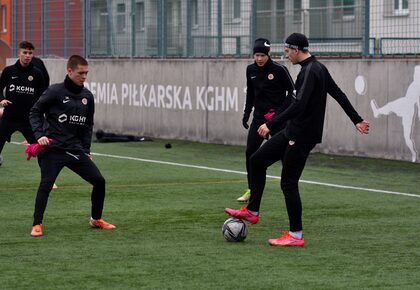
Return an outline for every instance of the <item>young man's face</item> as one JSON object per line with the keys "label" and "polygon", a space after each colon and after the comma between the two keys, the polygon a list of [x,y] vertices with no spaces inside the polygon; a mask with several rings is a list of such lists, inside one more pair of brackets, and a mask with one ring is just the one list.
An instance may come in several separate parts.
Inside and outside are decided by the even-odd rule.
{"label": "young man's face", "polygon": [[289,59],[293,64],[297,64],[299,61],[299,50],[297,49],[289,48],[287,47],[284,49],[285,53],[285,57]]}
{"label": "young man's face", "polygon": [[77,85],[82,87],[87,78],[88,71],[88,66],[83,65],[79,65],[74,69],[68,68],[67,70],[69,78]]}
{"label": "young man's face", "polygon": [[32,59],[33,55],[33,51],[34,50],[30,49],[23,48],[19,49],[18,56],[20,63],[23,67],[25,67],[29,65]]}
{"label": "young man's face", "polygon": [[254,60],[259,67],[264,66],[267,62],[269,58],[269,56],[263,53],[255,53],[254,56]]}

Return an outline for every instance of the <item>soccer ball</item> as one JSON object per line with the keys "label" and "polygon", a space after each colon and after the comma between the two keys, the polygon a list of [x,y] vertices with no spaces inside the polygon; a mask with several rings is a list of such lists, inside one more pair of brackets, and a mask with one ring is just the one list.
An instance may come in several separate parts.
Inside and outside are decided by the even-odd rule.
{"label": "soccer ball", "polygon": [[235,218],[231,217],[225,221],[222,227],[222,233],[225,239],[230,242],[239,242],[244,241],[248,233],[248,228],[246,224],[240,219]]}

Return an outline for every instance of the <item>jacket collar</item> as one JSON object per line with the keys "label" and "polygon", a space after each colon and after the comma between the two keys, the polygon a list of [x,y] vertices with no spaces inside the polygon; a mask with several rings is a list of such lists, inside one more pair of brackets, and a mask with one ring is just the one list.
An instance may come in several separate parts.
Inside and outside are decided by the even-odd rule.
{"label": "jacket collar", "polygon": [[15,64],[17,68],[21,71],[25,72],[30,71],[33,67],[32,61],[31,64],[30,62],[28,66],[24,67],[21,64],[19,59],[18,59]]}
{"label": "jacket collar", "polygon": [[316,59],[317,58],[313,55],[311,55],[311,56],[300,62],[298,63],[302,66],[305,66],[309,64],[311,62],[315,61]]}
{"label": "jacket collar", "polygon": [[272,61],[271,57],[269,57],[266,63],[261,67],[256,64],[256,62],[254,62],[255,66],[259,69],[264,69],[266,68],[274,62]]}
{"label": "jacket collar", "polygon": [[64,81],[64,85],[66,89],[67,89],[71,92],[77,94],[81,92],[83,90],[84,86],[79,86],[74,83],[68,76],[67,74],[66,77]]}

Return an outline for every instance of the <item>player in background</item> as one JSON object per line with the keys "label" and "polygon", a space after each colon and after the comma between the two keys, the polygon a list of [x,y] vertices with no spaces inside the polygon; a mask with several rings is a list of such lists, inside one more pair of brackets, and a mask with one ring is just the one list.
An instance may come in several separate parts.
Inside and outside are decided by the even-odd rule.
{"label": "player in background", "polygon": [[[39,57],[33,56],[31,62],[34,66],[35,67],[40,70],[43,75],[45,83],[45,88],[47,88],[48,87],[50,83],[50,79],[49,74],[45,65],[43,61]],[[2,117],[4,108],[2,107],[0,107],[0,120]]]}
{"label": "player in background", "polygon": [[298,185],[299,180],[310,152],[317,143],[321,143],[326,106],[327,93],[331,95],[339,104],[354,124],[360,133],[365,134],[369,133],[369,122],[362,119],[352,106],[347,97],[336,84],[325,66],[309,53],[309,44],[305,35],[298,33],[293,33],[285,41],[285,52],[289,60],[294,64],[300,64],[301,68],[296,81],[296,94],[295,98],[289,107],[273,119],[260,126],[257,132],[263,137],[267,136],[273,129],[287,122],[286,128],[271,138],[254,153],[250,160],[250,167],[251,197],[247,206],[237,210],[226,207],[225,211],[231,216],[245,220],[255,225],[259,220],[260,205],[265,185],[267,168],[278,160],[282,160],[281,187],[284,195],[289,221],[289,230],[284,231],[280,237],[267,240],[271,246],[304,246],[304,242],[302,222],[302,205]]}
{"label": "player in background", "polygon": [[[33,52],[35,48],[33,44],[27,41],[23,41],[19,44],[18,59],[15,64],[6,67],[3,71],[0,78],[0,106],[4,108],[0,124],[0,155],[6,141],[9,142],[13,133],[17,131],[21,132],[26,140],[32,143],[36,143],[29,121],[29,110],[38,99],[42,93],[46,88],[45,80],[41,71],[32,64]],[[0,157],[0,166],[4,158]]]}
{"label": "player in background", "polygon": [[87,61],[79,55],[72,55],[67,62],[67,75],[63,83],[51,85],[42,95],[39,100],[32,108],[30,114],[30,121],[39,146],[45,146],[45,150],[38,156],[41,170],[41,180],[35,202],[35,208],[33,225],[31,235],[35,237],[43,236],[43,219],[49,195],[53,185],[62,168],[67,167],[93,185],[91,196],[91,217],[89,222],[92,227],[110,230],[116,227],[102,219],[102,214],[105,196],[105,179],[91,159],[90,152],[94,115],[94,98],[92,94],[84,85],[89,70]]}
{"label": "player in background", "polygon": [[[254,63],[247,66],[246,73],[247,86],[245,107],[242,122],[245,129],[249,129],[248,132],[246,150],[246,164],[248,183],[248,187],[244,194],[236,200],[241,202],[245,202],[249,200],[250,196],[249,165],[249,160],[253,153],[256,152],[263,142],[265,138],[260,136],[257,131],[260,126],[284,110],[290,102],[294,89],[293,81],[286,67],[283,65],[273,61],[270,56],[270,41],[264,38],[260,38],[255,40],[253,51],[254,55]],[[285,125],[281,125],[269,132],[271,136],[280,131]],[[250,127],[248,124],[248,120],[253,109],[253,117]]]}
{"label": "player in background", "polygon": [[[43,61],[39,58],[33,55],[31,63],[42,72],[44,78],[45,84],[45,88],[49,88],[48,87],[50,83],[50,78],[47,70]],[[1,117],[3,112],[4,111],[0,110],[0,119]],[[21,143],[25,144],[29,143],[25,140]]]}
{"label": "player in background", "polygon": [[[45,89],[48,88],[48,87],[50,83],[50,79],[49,74],[45,65],[43,61],[39,57],[33,56],[31,62],[35,68],[39,69],[41,72],[43,76],[45,84]],[[4,112],[4,108],[2,107],[0,107],[0,123],[2,118]],[[0,166],[1,166],[3,162],[3,158],[1,154],[0,155]],[[28,144],[28,141],[26,139],[21,143],[25,144]],[[53,189],[57,189],[58,187],[55,183],[53,186]]]}
{"label": "player in background", "polygon": [[[44,79],[45,83],[45,87],[48,88],[50,84],[50,79],[48,71],[44,63],[41,58],[34,56],[33,56],[32,60],[32,64],[42,72]],[[54,182],[53,189],[58,189],[58,187]],[[25,140],[21,143],[28,143],[27,140]]]}

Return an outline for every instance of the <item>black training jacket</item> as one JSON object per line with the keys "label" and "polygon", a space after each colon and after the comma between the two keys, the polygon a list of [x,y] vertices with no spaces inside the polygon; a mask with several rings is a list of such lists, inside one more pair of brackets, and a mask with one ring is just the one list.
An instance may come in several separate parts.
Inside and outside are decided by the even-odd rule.
{"label": "black training jacket", "polygon": [[291,140],[297,141],[298,140],[307,143],[322,143],[322,138],[324,121],[326,106],[326,101],[327,93],[331,95],[339,104],[355,125],[363,120],[355,110],[351,104],[347,97],[337,85],[331,76],[327,68],[316,59],[315,56],[311,56],[300,63],[302,69],[299,73],[295,84],[296,88],[296,96],[291,105],[283,112],[267,123],[269,129],[273,128],[290,120],[287,124],[286,129],[286,136]]}
{"label": "black training jacket", "polygon": [[[0,100],[7,99],[13,103],[4,108],[4,114],[2,118],[15,121],[23,121],[27,122],[29,118],[29,112],[32,107],[46,88],[44,79],[41,71],[37,69],[31,62],[27,67],[23,67],[18,59],[14,65],[7,66],[3,71],[0,78]],[[3,90],[6,93],[3,95]]]}
{"label": "black training jacket", "polygon": [[244,113],[249,115],[254,107],[254,111],[253,118],[259,120],[265,120],[264,115],[271,110],[274,110],[278,113],[287,107],[286,96],[286,92],[293,95],[294,87],[293,81],[287,69],[284,65],[278,63],[269,58],[267,62],[264,66],[260,67],[255,63],[248,65],[246,71],[247,87],[246,100]]}
{"label": "black training jacket", "polygon": [[38,102],[36,102],[30,112],[30,122],[36,139],[45,136],[54,140],[50,146],[52,148],[74,152],[83,152],[89,154],[90,150],[92,134],[94,114],[94,98],[91,92],[84,87],[80,87],[75,84],[66,76],[65,82],[52,85],[43,93]]}

